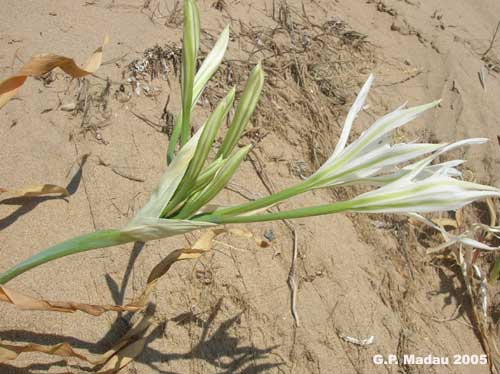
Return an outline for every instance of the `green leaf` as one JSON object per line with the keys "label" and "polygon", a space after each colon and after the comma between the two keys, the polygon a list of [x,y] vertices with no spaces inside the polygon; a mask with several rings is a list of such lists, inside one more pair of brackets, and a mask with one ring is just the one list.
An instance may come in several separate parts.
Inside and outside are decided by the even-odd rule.
{"label": "green leaf", "polygon": [[227,26],[220,35],[216,43],[210,52],[206,57],[198,71],[195,77],[193,89],[193,105],[195,105],[199,99],[206,85],[209,80],[217,70],[223,58],[227,48],[229,40],[229,26]]}
{"label": "green leaf", "polygon": [[129,224],[131,225],[135,224],[137,220],[141,220],[145,217],[152,217],[159,218],[161,214],[166,208],[169,202],[183,179],[187,169],[194,155],[201,135],[205,127],[201,127],[183,148],[179,152],[171,164],[166,169],[156,189],[151,194],[148,201],[139,211]]}
{"label": "green leaf", "polygon": [[196,68],[196,63],[199,44],[199,15],[195,0],[185,0],[184,5],[184,17],[183,40],[182,73],[181,72],[182,88],[182,124],[180,137],[181,147],[185,145],[189,137],[190,127],[190,118],[193,99],[193,87]]}
{"label": "green leaf", "polygon": [[135,225],[128,225],[120,231],[123,233],[134,238],[135,241],[143,241],[143,242],[165,238],[193,231],[195,230],[209,228],[214,226],[214,224],[209,222],[194,221],[175,219],[176,220],[170,219],[150,217],[143,217],[141,221],[137,221]]}
{"label": "green leaf", "polygon": [[[194,79],[193,88],[193,99],[191,109],[196,105],[206,85],[209,80],[217,70],[222,60],[228,45],[229,37],[229,26],[227,26],[221,34],[213,48],[203,62]],[[169,140],[167,155],[167,164],[171,163],[175,154],[175,148],[180,136],[182,125],[182,109],[177,117],[173,132]]]}
{"label": "green leaf", "polygon": [[226,96],[218,105],[209,117],[202,133],[192,160],[186,173],[185,180],[190,183],[195,182],[205,162],[209,152],[212,146],[218,131],[224,119],[227,115],[233,104],[235,95],[235,90],[233,87]]}
{"label": "green leaf", "polygon": [[194,155],[182,180],[178,189],[171,200],[162,212],[161,217],[164,217],[190,194],[207,158],[216,136],[217,132],[228,113],[234,101],[235,90],[233,88],[210,115],[204,127],[196,148]]}
{"label": "green leaf", "polygon": [[48,262],[70,255],[90,250],[124,244],[136,240],[131,236],[118,230],[106,230],[104,231],[98,231],[73,238],[46,249],[13,267],[7,271],[0,275],[0,284],[4,284],[15,277],[31,269]]}
{"label": "green leaf", "polygon": [[252,145],[247,145],[236,152],[230,158],[225,161],[223,165],[209,184],[201,191],[193,196],[184,206],[175,217],[177,219],[186,219],[212,200],[226,185],[232,177],[241,163],[248,153]]}
{"label": "green leaf", "polygon": [[214,176],[220,168],[224,163],[223,157],[219,157],[212,162],[201,172],[196,181],[192,190],[196,192],[203,188],[212,180]]}
{"label": "green leaf", "polygon": [[264,82],[264,72],[260,63],[253,68],[243,93],[238,103],[234,117],[228,131],[216,156],[222,156],[225,158],[231,153],[239,140],[248,121],[253,113],[255,109],[261,93]]}

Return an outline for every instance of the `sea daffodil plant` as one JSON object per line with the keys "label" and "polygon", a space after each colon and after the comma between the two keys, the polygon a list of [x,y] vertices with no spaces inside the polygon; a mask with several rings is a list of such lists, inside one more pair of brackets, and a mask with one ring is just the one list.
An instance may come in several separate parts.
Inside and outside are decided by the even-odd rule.
{"label": "sea daffodil plant", "polygon": [[[430,165],[437,156],[459,146],[482,143],[486,139],[469,139],[450,144],[391,143],[391,136],[395,130],[439,103],[437,102],[409,108],[401,107],[379,119],[353,142],[346,145],[355,118],[364,106],[373,79],[371,75],[362,88],[347,116],[340,139],[331,157],[307,179],[278,193],[250,202],[230,207],[215,207],[209,204],[227,184],[249,151],[251,146],[235,149],[256,106],[264,83],[264,73],[260,64],[256,65],[239,100],[229,128],[212,161],[207,161],[217,133],[233,105],[235,94],[234,88],[220,102],[201,128],[189,139],[191,113],[207,83],[220,64],[229,41],[229,28],[224,29],[212,50],[195,74],[199,45],[199,17],[195,0],[186,0],[184,4],[183,55],[181,82],[182,94],[182,108],[177,118],[167,151],[167,168],[146,204],[128,224],[121,228],[94,232],[70,239],[44,250],[0,275],[0,284],[4,284],[24,272],[47,262],[75,253],[137,241],[145,241],[164,238],[199,229],[208,229],[220,224],[243,223],[297,218],[344,212],[431,212],[455,209],[478,199],[500,196],[500,189],[463,181],[457,178],[461,175],[456,168],[463,160]],[[370,184],[377,188],[346,201],[277,212],[265,212],[265,210],[292,197],[314,189],[354,184],[358,183]],[[416,162],[422,155],[427,157]]]}

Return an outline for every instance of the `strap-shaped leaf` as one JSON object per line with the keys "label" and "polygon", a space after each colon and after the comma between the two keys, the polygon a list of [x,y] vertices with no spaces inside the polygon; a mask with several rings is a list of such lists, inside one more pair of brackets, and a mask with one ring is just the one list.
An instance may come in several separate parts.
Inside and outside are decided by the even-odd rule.
{"label": "strap-shaped leaf", "polygon": [[176,220],[150,217],[146,217],[139,221],[134,225],[129,225],[120,231],[125,235],[134,238],[135,241],[141,241],[145,242],[151,240],[155,240],[173,236],[200,229],[208,228],[214,226],[214,224],[206,222],[197,222],[185,220]]}
{"label": "strap-shaped leaf", "polygon": [[226,96],[218,105],[214,111],[210,115],[204,128],[197,146],[195,154],[186,173],[185,181],[191,183],[195,181],[200,173],[215,139],[217,133],[224,119],[227,115],[233,104],[235,95],[235,90],[233,87]]}
{"label": "strap-shaped leaf", "polygon": [[228,131],[216,156],[222,156],[225,158],[230,155],[237,143],[247,123],[254,111],[260,96],[261,91],[264,83],[264,73],[260,63],[253,68],[243,93],[238,103],[234,117]]}
{"label": "strap-shaped leaf", "polygon": [[193,88],[193,106],[197,103],[207,83],[217,70],[223,58],[227,48],[229,40],[229,26],[227,26],[220,35],[216,43],[204,60],[195,77]]}
{"label": "strap-shaped leaf", "polygon": [[197,55],[199,46],[199,16],[197,7],[194,0],[185,0],[184,5],[184,17],[183,40],[182,73],[181,72],[182,90],[182,111],[181,143],[181,147],[188,142],[190,128],[190,118],[193,99],[193,89],[196,66]]}
{"label": "strap-shaped leaf", "polygon": [[198,191],[205,187],[213,178],[217,172],[224,163],[223,157],[219,157],[213,161],[201,172],[196,181],[193,188],[193,191]]}
{"label": "strap-shaped leaf", "polygon": [[165,217],[168,212],[173,209],[187,197],[192,191],[194,185],[204,165],[214,141],[217,132],[228,113],[233,103],[235,94],[235,89],[233,88],[210,115],[204,127],[192,159],[180,184],[179,188],[175,193],[172,199],[162,211],[161,217]]}
{"label": "strap-shaped leaf", "polygon": [[[213,48],[203,62],[194,79],[193,88],[193,92],[191,110],[197,103],[206,85],[209,80],[217,70],[222,60],[228,45],[229,37],[229,26],[227,26],[221,34]],[[173,132],[169,140],[167,155],[167,163],[170,164],[174,158],[175,152],[175,148],[180,136],[183,121],[182,116],[182,109],[177,117]]]}
{"label": "strap-shaped leaf", "polygon": [[44,250],[11,268],[0,275],[0,284],[4,284],[15,277],[33,268],[53,260],[69,255],[99,248],[114,246],[134,241],[132,237],[118,230],[106,230],[104,231],[98,231],[72,238]]}
{"label": "strap-shaped leaf", "polygon": [[232,177],[243,160],[248,153],[252,145],[247,145],[236,152],[224,162],[224,164],[220,169],[212,180],[205,188],[190,199],[179,212],[175,217],[177,219],[185,219],[189,217],[212,200],[226,185]]}

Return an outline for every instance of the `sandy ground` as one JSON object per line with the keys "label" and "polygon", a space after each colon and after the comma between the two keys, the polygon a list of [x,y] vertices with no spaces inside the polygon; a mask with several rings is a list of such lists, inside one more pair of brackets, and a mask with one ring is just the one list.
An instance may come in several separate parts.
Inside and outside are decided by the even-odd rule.
{"label": "sandy ground", "polygon": [[[447,356],[484,353],[470,321],[467,298],[456,272],[432,265],[421,244],[404,238],[397,220],[381,217],[339,215],[295,221],[298,238],[298,311],[302,325],[296,329],[290,311],[290,294],[287,283],[293,245],[291,231],[281,222],[248,226],[258,238],[272,233],[271,248],[259,248],[249,241],[227,237],[199,262],[176,264],[158,286],[152,301],[159,326],[150,334],[145,351],[123,372],[138,373],[207,373],[234,372],[257,373],[488,373],[487,366],[436,366],[373,365],[373,354],[407,354]],[[0,271],[54,243],[96,229],[119,227],[142,205],[164,169],[167,137],[132,114],[132,110],[158,122],[168,94],[170,112],[178,111],[178,78],[172,75],[169,83],[157,78],[150,84],[159,91],[152,97],[134,95],[121,72],[147,48],[168,43],[180,46],[181,30],[171,12],[175,1],[151,1],[146,9],[141,1],[3,1],[0,16],[0,77],[7,77],[21,65],[16,56],[25,61],[35,53],[52,52],[72,57],[82,63],[107,33],[111,41],[105,50],[105,64],[96,75],[112,80],[106,127],[82,132],[82,118],[57,109],[58,104],[74,101],[77,85],[58,71],[50,84],[30,79],[16,99],[0,111],[0,180],[5,188],[41,183],[72,184],[69,199],[40,199],[0,204]],[[351,77],[346,104],[338,106],[344,112],[371,68],[377,80],[370,98],[370,110],[355,124],[358,133],[370,123],[372,115],[379,115],[407,100],[413,105],[442,97],[442,104],[402,134],[409,138],[446,142],[465,137],[489,137],[491,142],[458,155],[469,160],[466,166],[478,181],[500,187],[498,133],[500,86],[497,74],[488,75],[484,90],[477,75],[482,69],[481,53],[486,50],[500,15],[500,1],[442,0],[370,1],[362,0],[288,0],[288,4],[301,14],[303,6],[312,24],[341,20],[367,38],[373,59]],[[121,303],[139,294],[152,267],[171,250],[186,245],[185,237],[134,245],[126,245],[68,257],[25,274],[11,283],[12,287],[50,299],[100,303]],[[97,318],[79,314],[21,312],[3,303],[0,307],[0,340],[21,343],[53,344],[64,341],[93,353],[104,352],[126,329],[129,315],[107,314]],[[291,117],[289,128],[259,119],[267,135],[257,147],[273,185],[279,188],[298,180],[288,166],[301,161],[309,171],[314,165],[302,134],[320,130],[322,150],[331,151],[340,131],[342,117],[327,129],[317,127],[314,122]],[[257,27],[274,25],[272,0],[225,1],[221,11],[204,0],[199,1],[204,35],[216,35],[228,23],[241,32],[240,22]],[[77,362],[28,353],[15,362],[0,366],[1,373],[78,373],[89,369],[77,367]],[[245,161],[234,182],[262,195],[268,193],[250,161]],[[337,195],[321,190],[287,204],[293,207],[333,200]],[[342,334],[362,338],[374,335],[374,344],[360,348],[341,339]],[[230,43],[229,56],[245,56],[245,50],[237,37]],[[227,190],[221,199],[230,203],[244,198]],[[106,81],[91,76],[91,89],[102,90]],[[117,91],[123,82],[132,99],[121,100]],[[145,181],[139,182],[122,177],[99,160],[126,174]],[[403,249],[408,248],[415,279],[410,274]],[[207,107],[200,107],[193,121],[200,124]],[[78,160],[89,152],[89,156],[78,177]],[[491,55],[499,54],[500,40],[493,47]],[[210,38],[204,38],[203,50],[207,52]]]}

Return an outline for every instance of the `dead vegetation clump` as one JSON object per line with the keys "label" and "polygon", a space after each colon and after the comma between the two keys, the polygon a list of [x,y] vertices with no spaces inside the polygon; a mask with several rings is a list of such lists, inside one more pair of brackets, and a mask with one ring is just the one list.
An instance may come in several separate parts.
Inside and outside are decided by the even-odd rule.
{"label": "dead vegetation clump", "polygon": [[110,125],[112,112],[109,103],[112,85],[109,79],[105,81],[104,85],[100,83],[92,83],[86,78],[78,80],[74,101],[61,106],[60,109],[71,113],[74,118],[81,118],[80,127],[77,134],[83,134],[84,136],[88,133],[92,134],[97,141],[103,144],[107,144],[107,141],[102,137],[101,129]]}
{"label": "dead vegetation clump", "polygon": [[[235,37],[244,53],[242,57],[225,60],[203,97],[213,108],[229,85],[239,87],[257,61],[261,61],[266,74],[266,82],[252,127],[247,131],[247,135],[257,143],[271,131],[281,135],[294,146],[303,146],[313,167],[317,167],[324,161],[334,145],[340,131],[339,119],[344,116],[361,80],[372,70],[376,62],[373,46],[369,42],[366,36],[351,29],[344,21],[336,19],[329,20],[321,24],[317,24],[309,18],[304,7],[299,11],[283,1],[273,8],[271,17],[277,24],[273,27],[254,27],[239,21],[238,25],[239,29]],[[302,175],[306,172],[302,163],[297,172]]]}
{"label": "dead vegetation clump", "polygon": [[488,70],[496,73],[500,73],[500,60],[492,51],[495,44],[496,39],[499,33],[500,27],[500,20],[496,27],[488,47],[482,55],[482,60],[485,64]]}
{"label": "dead vegetation clump", "polygon": [[151,85],[152,80],[159,78],[167,80],[170,86],[169,74],[173,73],[177,77],[180,69],[182,50],[174,45],[166,45],[162,47],[158,44],[153,47],[145,50],[142,57],[131,62],[124,73],[128,75],[127,81],[131,84],[136,95],[140,95],[142,91],[147,96],[152,95],[154,90]]}

